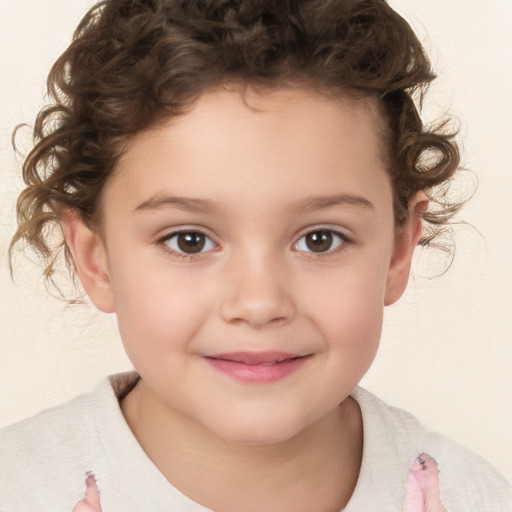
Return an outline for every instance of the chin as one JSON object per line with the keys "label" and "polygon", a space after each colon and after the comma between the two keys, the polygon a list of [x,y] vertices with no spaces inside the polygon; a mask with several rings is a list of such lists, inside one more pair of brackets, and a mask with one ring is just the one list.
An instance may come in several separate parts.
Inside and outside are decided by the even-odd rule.
{"label": "chin", "polygon": [[267,415],[267,417],[254,418],[254,421],[247,421],[247,417],[240,421],[233,418],[228,424],[217,425],[211,430],[216,436],[225,442],[232,444],[248,446],[263,446],[282,443],[291,439],[300,433],[307,425],[299,425],[291,419]]}

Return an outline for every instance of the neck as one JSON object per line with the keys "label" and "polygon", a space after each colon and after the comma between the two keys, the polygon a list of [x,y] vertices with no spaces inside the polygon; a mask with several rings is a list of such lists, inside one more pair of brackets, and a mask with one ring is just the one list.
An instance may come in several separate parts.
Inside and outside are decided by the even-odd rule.
{"label": "neck", "polygon": [[219,438],[186,418],[178,418],[162,407],[156,409],[145,389],[145,385],[141,380],[136,387],[121,403],[123,414],[142,447],[161,472],[176,488],[195,501],[211,509],[224,512],[248,512],[293,510],[297,512],[337,512],[345,507],[355,487],[362,458],[362,422],[359,407],[353,399],[348,398],[337,408],[292,438],[282,442],[263,445],[243,445],[230,443]]}

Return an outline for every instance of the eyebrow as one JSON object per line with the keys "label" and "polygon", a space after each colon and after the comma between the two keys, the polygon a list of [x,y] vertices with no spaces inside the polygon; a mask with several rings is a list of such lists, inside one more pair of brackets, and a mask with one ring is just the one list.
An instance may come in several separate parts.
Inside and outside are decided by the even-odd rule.
{"label": "eyebrow", "polygon": [[172,207],[188,211],[203,213],[208,213],[217,210],[217,209],[212,201],[204,199],[189,198],[183,197],[171,197],[169,196],[161,197],[156,196],[145,201],[136,207],[132,212],[151,210],[158,210]]}
{"label": "eyebrow", "polygon": [[303,199],[291,205],[291,211],[295,213],[305,213],[311,211],[325,209],[338,206],[354,206],[361,207],[368,210],[374,210],[375,208],[372,202],[361,196],[350,194],[337,194],[339,195],[317,196]]}
{"label": "eyebrow", "polygon": [[[291,204],[290,209],[294,214],[303,213],[339,206],[357,206],[369,210],[374,210],[374,205],[367,199],[361,196],[349,194],[340,194],[338,195],[316,196],[303,199]],[[162,197],[156,196],[145,201],[136,207],[132,212],[173,208],[177,208],[182,210],[200,213],[211,213],[219,210],[212,201],[205,199],[165,196]]]}

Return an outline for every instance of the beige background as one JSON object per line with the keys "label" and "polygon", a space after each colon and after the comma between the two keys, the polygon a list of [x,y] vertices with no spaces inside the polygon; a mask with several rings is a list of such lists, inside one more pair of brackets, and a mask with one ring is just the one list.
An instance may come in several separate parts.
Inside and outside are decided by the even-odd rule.
{"label": "beige background", "polygon": [[[461,217],[478,229],[461,226],[456,229],[457,255],[448,273],[431,280],[438,254],[425,252],[418,257],[409,289],[399,304],[387,309],[381,351],[362,384],[390,403],[412,411],[429,427],[449,435],[487,458],[511,480],[512,432],[511,390],[512,348],[512,171],[510,162],[512,107],[511,96],[512,0],[391,0],[391,4],[411,22],[431,54],[440,78],[433,90],[427,117],[450,110],[461,119],[465,163],[479,178],[479,191]],[[103,375],[130,368],[116,334],[115,320],[87,306],[67,308],[45,292],[38,266],[22,256],[18,261],[16,286],[9,279],[5,255],[14,224],[13,207],[21,185],[10,141],[11,129],[20,122],[31,122],[42,101],[45,77],[52,62],[67,45],[75,26],[91,0],[0,0],[0,257],[0,426],[16,420],[91,388]]]}

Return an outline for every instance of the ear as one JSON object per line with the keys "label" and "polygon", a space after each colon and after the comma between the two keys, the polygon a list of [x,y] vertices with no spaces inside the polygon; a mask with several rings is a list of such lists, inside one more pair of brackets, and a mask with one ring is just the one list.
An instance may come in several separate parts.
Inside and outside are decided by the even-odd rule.
{"label": "ear", "polygon": [[106,313],[111,313],[115,311],[106,249],[100,236],[92,231],[78,215],[67,209],[62,215],[61,226],[67,245],[72,255],[78,276],[88,296],[98,309]]}
{"label": "ear", "polygon": [[395,235],[395,240],[393,253],[388,273],[384,301],[385,306],[391,305],[399,299],[405,290],[408,282],[411,264],[414,250],[420,239],[422,232],[422,218],[428,207],[428,196],[424,193],[420,191],[410,203],[408,221]]}

